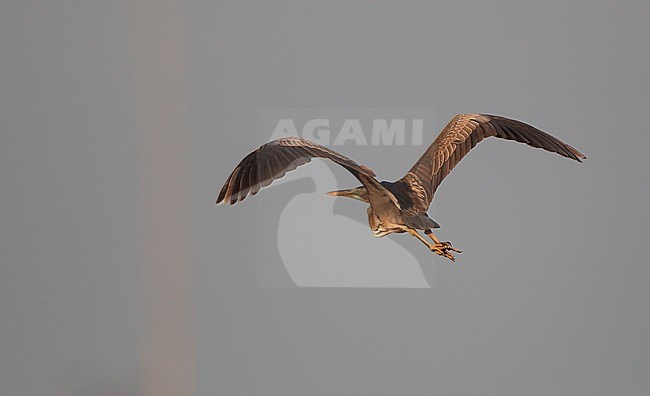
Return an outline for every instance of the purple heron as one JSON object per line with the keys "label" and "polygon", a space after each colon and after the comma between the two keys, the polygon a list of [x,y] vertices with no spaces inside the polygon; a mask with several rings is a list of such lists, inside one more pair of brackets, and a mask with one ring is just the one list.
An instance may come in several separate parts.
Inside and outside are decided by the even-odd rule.
{"label": "purple heron", "polygon": [[[264,144],[245,157],[233,171],[222,188],[216,202],[234,204],[245,199],[248,194],[254,195],[263,187],[314,158],[329,159],[349,171],[362,185],[355,188],[329,192],[328,195],[352,198],[370,204],[367,210],[369,226],[376,237],[381,237],[393,233],[408,233],[417,238],[433,252],[455,262],[454,252],[461,252],[449,242],[441,242],[431,230],[441,227],[427,215],[427,211],[438,187],[444,179],[458,163],[474,146],[485,138],[494,137],[520,142],[536,148],[540,148],[580,162],[587,158],[573,147],[546,133],[526,123],[498,116],[479,114],[461,114],[454,117],[403,178],[394,182],[378,181],[372,170],[331,149],[298,137],[281,138]],[[422,230],[430,239],[431,243],[417,231]]]}

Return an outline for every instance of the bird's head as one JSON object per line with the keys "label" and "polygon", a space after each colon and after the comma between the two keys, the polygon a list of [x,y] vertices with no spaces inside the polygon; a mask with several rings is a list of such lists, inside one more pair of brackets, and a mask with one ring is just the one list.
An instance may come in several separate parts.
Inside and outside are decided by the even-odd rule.
{"label": "bird's head", "polygon": [[367,189],[363,186],[359,186],[359,187],[351,189],[339,190],[328,192],[327,194],[331,196],[339,196],[351,198],[365,202],[369,202],[368,197],[368,193]]}

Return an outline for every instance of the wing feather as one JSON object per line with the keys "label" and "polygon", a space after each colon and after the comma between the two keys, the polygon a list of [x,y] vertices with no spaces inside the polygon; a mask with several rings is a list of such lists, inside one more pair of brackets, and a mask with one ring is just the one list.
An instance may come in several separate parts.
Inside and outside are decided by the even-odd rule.
{"label": "wing feather", "polygon": [[310,162],[312,158],[318,158],[329,159],[345,168],[350,172],[366,186],[371,184],[374,188],[382,189],[397,205],[397,201],[393,195],[382,187],[380,183],[374,179],[375,174],[371,169],[352,160],[335,151],[307,140],[296,137],[289,137],[275,140],[265,144],[249,154],[240,162],[230,175],[219,193],[216,204],[223,202],[234,204],[245,199],[248,194],[255,195],[262,188],[300,166]]}
{"label": "wing feather", "polygon": [[426,192],[426,199],[415,204],[419,209],[426,211],[439,185],[469,151],[485,138],[493,136],[526,144],[532,147],[543,149],[580,162],[587,158],[573,147],[546,133],[530,125],[519,121],[498,116],[481,114],[459,114],[453,118],[423,155],[413,166],[402,180],[408,180],[413,186],[418,182]]}

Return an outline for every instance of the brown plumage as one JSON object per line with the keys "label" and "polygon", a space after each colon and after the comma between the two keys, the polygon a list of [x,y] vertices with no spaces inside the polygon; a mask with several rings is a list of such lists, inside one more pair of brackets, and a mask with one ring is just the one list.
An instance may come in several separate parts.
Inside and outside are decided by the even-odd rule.
{"label": "brown plumage", "polygon": [[359,179],[359,175],[365,175],[373,179],[376,175],[372,170],[350,159],[335,151],[305,139],[294,137],[287,137],[278,139],[264,144],[244,158],[233,171],[220,192],[217,203],[226,202],[234,204],[245,199],[248,194],[255,195],[261,188],[269,185],[274,180],[281,178],[288,172],[294,170],[299,166],[309,163],[312,158],[323,158],[331,160],[345,168]]}
{"label": "brown plumage", "polygon": [[[541,148],[580,162],[586,157],[573,147],[538,129],[522,122],[498,116],[477,114],[462,114],[455,116],[403,178],[395,182],[378,182],[372,170],[328,148],[307,140],[295,137],[277,139],[263,145],[245,157],[233,171],[221,190],[216,202],[234,204],[245,199],[248,194],[254,195],[263,187],[314,158],[329,159],[342,166],[363,184],[356,188],[331,192],[330,195],[350,197],[369,203],[368,213],[369,223],[374,234],[379,237],[392,233],[408,232],[419,239],[437,254],[455,260],[452,251],[459,252],[448,242],[440,242],[430,229],[440,227],[426,213],[439,185],[464,156],[478,143],[489,136],[520,142],[536,148]],[[422,230],[434,241],[432,245],[418,233],[417,229]]]}

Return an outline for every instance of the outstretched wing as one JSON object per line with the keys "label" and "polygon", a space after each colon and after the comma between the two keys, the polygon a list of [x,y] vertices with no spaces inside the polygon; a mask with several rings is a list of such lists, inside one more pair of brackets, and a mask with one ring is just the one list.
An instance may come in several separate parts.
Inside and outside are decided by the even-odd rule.
{"label": "outstretched wing", "polygon": [[287,137],[272,141],[263,145],[245,157],[233,171],[221,190],[216,202],[218,204],[222,202],[233,204],[244,200],[248,194],[255,195],[261,188],[270,185],[272,181],[283,177],[286,173],[295,169],[299,166],[310,162],[312,158],[326,158],[342,166],[349,171],[364,184],[370,183],[379,184],[374,178],[374,172],[366,166],[361,165],[337,152],[313,142],[297,137]]}
{"label": "outstretched wing", "polygon": [[522,122],[498,116],[477,114],[461,114],[455,116],[400,182],[407,184],[414,193],[418,201],[416,205],[420,211],[426,211],[437,188],[443,180],[460,161],[474,146],[485,138],[492,136],[524,143],[530,146],[546,150],[580,162],[587,158],[576,149],[554,137],[532,126]]}

